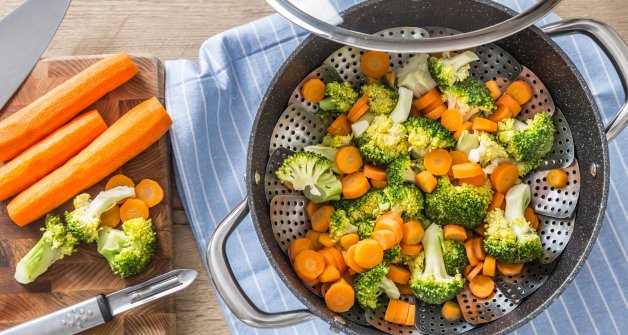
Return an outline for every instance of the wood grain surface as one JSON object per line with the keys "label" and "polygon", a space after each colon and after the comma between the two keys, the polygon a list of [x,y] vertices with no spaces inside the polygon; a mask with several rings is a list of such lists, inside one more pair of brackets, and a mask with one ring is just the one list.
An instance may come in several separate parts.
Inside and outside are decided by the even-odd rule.
{"label": "wood grain surface", "polygon": [[[73,0],[66,17],[46,53],[45,57],[88,54],[111,53],[122,50],[132,53],[149,53],[163,60],[180,58],[197,59],[199,46],[209,37],[222,31],[274,13],[264,0]],[[174,266],[199,270],[199,276],[194,284],[177,295],[177,334],[226,334],[228,330],[203,265],[175,187],[172,201],[174,230]],[[564,0],[556,12],[564,18],[593,18],[607,23],[619,32],[622,37],[628,40],[628,16],[626,12],[626,0]],[[14,8],[22,0],[1,0],[0,5],[0,17]]]}
{"label": "wood grain surface", "polygon": [[[57,262],[44,274],[31,284],[21,285],[14,280],[15,264],[42,238],[39,228],[43,226],[43,219],[22,228],[11,222],[6,211],[7,201],[0,203],[0,329],[23,322],[102,293],[109,293],[172,270],[173,264],[172,211],[171,207],[172,191],[171,181],[170,146],[168,137],[164,136],[157,142],[114,173],[124,173],[136,182],[146,178],[155,179],[164,189],[164,200],[149,211],[157,232],[157,247],[155,257],[145,272],[140,275],[124,280],[113,274],[107,262],[96,250],[96,245],[81,245],[75,254]],[[133,79],[106,95],[87,110],[97,109],[109,126],[125,113],[143,101],[155,96],[163,101],[164,70],[161,62],[153,57],[132,57],[140,72]],[[1,120],[43,95],[56,86],[102,58],[101,56],[80,56],[74,57],[52,58],[40,61],[22,87],[0,114]],[[116,318],[114,322],[89,330],[86,334],[175,334],[175,296],[171,296],[156,303],[136,308]],[[93,197],[104,188],[107,178],[86,191]],[[70,201],[55,211],[60,214],[73,209]]]}

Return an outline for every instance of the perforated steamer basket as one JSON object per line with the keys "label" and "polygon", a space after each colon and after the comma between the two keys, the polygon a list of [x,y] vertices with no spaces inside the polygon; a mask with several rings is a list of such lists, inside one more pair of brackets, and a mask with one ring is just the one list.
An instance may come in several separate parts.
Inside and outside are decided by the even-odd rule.
{"label": "perforated steamer basket", "polygon": [[[354,72],[351,56],[358,57],[359,49],[348,50],[341,45],[318,37],[308,37],[288,59],[273,80],[260,106],[249,143],[247,174],[248,197],[219,225],[208,247],[207,258],[213,282],[226,304],[243,322],[256,327],[281,327],[317,317],[329,323],[332,329],[352,334],[401,334],[444,333],[492,334],[508,332],[525,323],[543,310],[566,288],[585,260],[599,231],[606,203],[609,176],[607,142],[624,128],[627,110],[625,105],[605,132],[595,103],[584,81],[570,61],[547,35],[581,31],[593,35],[601,44],[620,72],[624,89],[628,70],[624,56],[628,51],[624,42],[605,25],[589,21],[569,21],[542,28],[529,28],[493,44],[479,46],[476,50],[481,59],[472,69],[472,75],[483,80],[498,78],[504,84],[517,78],[541,82],[545,92],[537,91],[535,99],[525,109],[522,118],[539,109],[554,109],[553,119],[559,130],[554,149],[542,168],[565,167],[571,176],[568,189],[558,191],[546,187],[543,170],[526,178],[533,191],[533,204],[541,222],[540,230],[546,252],[538,262],[528,265],[519,277],[496,277],[497,291],[489,300],[476,299],[466,288],[456,298],[463,308],[465,318],[451,324],[441,319],[438,307],[417,302],[416,327],[401,327],[383,322],[381,310],[364,311],[356,307],[346,313],[336,314],[327,309],[316,288],[307,287],[296,277],[285,251],[290,241],[303,235],[308,224],[304,214],[305,198],[282,187],[273,178],[274,169],[287,154],[308,144],[319,143],[326,125],[310,112],[317,108],[299,98],[298,88],[304,77],[316,75],[328,81],[339,75],[343,80],[359,80],[359,71]],[[426,2],[397,0],[387,2],[386,7],[376,6],[381,0],[359,5],[342,14],[347,27],[371,33],[385,30],[399,36],[425,31],[432,36],[473,30],[508,19],[514,14],[503,6],[481,1],[453,1]],[[240,289],[231,271],[224,250],[226,240],[249,209],[261,243],[269,259],[286,285],[306,306],[307,310],[268,314],[257,309]],[[396,66],[406,55],[391,55]],[[453,10],[452,15],[433,15]],[[378,19],[365,22],[364,17]],[[426,29],[408,28],[418,26]]]}

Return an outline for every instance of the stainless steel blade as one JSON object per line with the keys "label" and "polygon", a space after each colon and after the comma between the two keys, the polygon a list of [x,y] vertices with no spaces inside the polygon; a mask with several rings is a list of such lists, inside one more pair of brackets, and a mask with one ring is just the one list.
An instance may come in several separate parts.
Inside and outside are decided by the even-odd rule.
{"label": "stainless steel blade", "polygon": [[0,109],[5,105],[29,74],[52,39],[64,17],[71,0],[26,0],[22,4],[0,21]]}
{"label": "stainless steel blade", "polygon": [[197,273],[195,270],[187,269],[178,269],[169,272],[128,288],[112,293],[106,296],[108,302],[113,316],[121,313],[133,308],[155,300],[181,290],[187,287],[195,280]]}

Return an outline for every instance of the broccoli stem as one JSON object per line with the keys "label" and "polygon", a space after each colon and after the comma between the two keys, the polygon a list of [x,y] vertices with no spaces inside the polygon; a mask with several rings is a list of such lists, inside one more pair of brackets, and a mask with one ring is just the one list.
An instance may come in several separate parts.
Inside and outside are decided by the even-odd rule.
{"label": "broccoli stem", "polygon": [[103,227],[103,229],[99,231],[97,244],[97,248],[98,252],[106,258],[108,262],[112,262],[114,257],[118,254],[123,247],[126,240],[126,237],[123,231],[118,229],[114,229],[109,227]]}
{"label": "broccoli stem", "polygon": [[531,199],[531,193],[530,189],[528,185],[524,183],[513,186],[509,189],[505,197],[506,204],[505,207],[505,216],[506,220],[511,221],[520,218],[525,220],[525,210],[529,204]]}
{"label": "broccoli stem", "polygon": [[331,97],[327,97],[320,101],[319,104],[320,109],[324,110],[325,111],[331,111],[336,110],[337,106],[336,105]]}
{"label": "broccoli stem", "polygon": [[447,276],[446,269],[444,261],[442,248],[441,244],[443,239],[442,232],[442,228],[436,224],[432,224],[426,231],[422,241],[425,251],[425,264],[424,273],[432,274],[435,278],[443,278]]}
{"label": "broccoli stem", "polygon": [[90,216],[99,216],[116,205],[118,201],[126,198],[135,197],[135,192],[134,188],[130,187],[122,186],[118,186],[107,191],[99,193],[96,197],[90,204],[87,213]]}
{"label": "broccoli stem", "polygon": [[470,63],[479,59],[476,54],[470,51],[466,51],[464,52],[448,59],[444,59],[443,62],[444,63],[453,67],[454,72],[456,72],[462,67]]}
{"label": "broccoli stem", "polygon": [[56,261],[61,258],[60,249],[52,249],[52,243],[45,240],[43,236],[39,241],[16,265],[15,279],[20,283],[27,284],[33,281],[42,274]]}

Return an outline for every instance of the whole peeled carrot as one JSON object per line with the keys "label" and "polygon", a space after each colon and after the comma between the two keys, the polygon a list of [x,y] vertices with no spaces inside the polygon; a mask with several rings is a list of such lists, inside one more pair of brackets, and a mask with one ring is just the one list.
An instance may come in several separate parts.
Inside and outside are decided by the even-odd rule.
{"label": "whole peeled carrot", "polygon": [[152,98],[137,106],[125,114],[82,151],[63,165],[19,194],[8,204],[7,209],[10,217],[18,226],[23,226],[36,220],[71,199],[77,194],[97,183],[149,147],[163,136],[172,124],[172,120],[160,103],[156,98]]}
{"label": "whole peeled carrot", "polygon": [[27,106],[0,122],[0,162],[5,162],[13,158],[70,120],[80,112],[108,93],[129,80],[137,73],[138,69],[125,52],[120,53],[110,56],[94,64],[50,91]]}
{"label": "whole peeled carrot", "polygon": [[79,116],[69,123],[57,130],[16,157],[0,168],[0,202],[22,191],[62,165],[77,154],[107,129],[107,125],[96,109],[95,110]]}

